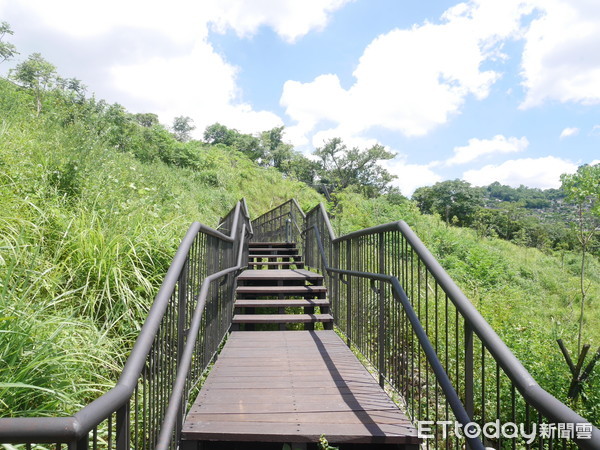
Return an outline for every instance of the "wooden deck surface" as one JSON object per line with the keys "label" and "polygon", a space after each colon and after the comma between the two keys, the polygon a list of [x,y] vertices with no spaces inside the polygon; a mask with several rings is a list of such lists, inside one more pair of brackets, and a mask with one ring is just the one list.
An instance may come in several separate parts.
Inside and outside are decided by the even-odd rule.
{"label": "wooden deck surface", "polygon": [[417,433],[410,421],[395,405],[334,331],[269,331],[265,332],[239,331],[232,333],[201,390],[184,424],[182,438],[189,440],[252,441],[263,442],[315,442],[324,434],[330,443],[377,443],[418,444]]}

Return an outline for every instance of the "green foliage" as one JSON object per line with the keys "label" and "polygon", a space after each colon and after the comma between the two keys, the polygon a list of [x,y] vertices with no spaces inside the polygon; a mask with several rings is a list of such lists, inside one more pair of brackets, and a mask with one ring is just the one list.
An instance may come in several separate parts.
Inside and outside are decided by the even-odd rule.
{"label": "green foliage", "polygon": [[516,189],[506,185],[502,185],[498,182],[495,182],[484,188],[486,192],[488,200],[488,205],[491,206],[498,201],[505,202],[522,203],[525,208],[530,209],[534,209],[547,208],[551,206],[553,201],[563,197],[562,191],[555,189],[541,190],[537,188],[531,188],[522,185]]}
{"label": "green foliage", "polygon": [[57,84],[58,76],[55,66],[43,58],[40,53],[33,53],[23,62],[18,64],[10,74],[11,78],[24,87],[30,89],[33,93],[35,100],[37,114],[39,115],[42,109],[42,100],[46,91],[52,88]]}
{"label": "green foliage", "polygon": [[584,322],[584,315],[588,289],[586,285],[586,254],[598,233],[600,220],[600,163],[593,166],[587,165],[581,166],[575,174],[565,174],[561,175],[562,188],[567,195],[567,199],[576,203],[578,211],[576,234],[581,250],[580,291],[581,298],[579,315],[578,352],[583,348],[582,337]]}
{"label": "green foliage", "polygon": [[600,163],[593,165],[586,165],[580,166],[575,174],[565,174],[561,175],[562,188],[566,193],[568,199],[578,204],[587,204],[591,213],[600,217]]}
{"label": "green foliage", "polygon": [[317,444],[319,450],[338,450],[338,447],[331,446],[325,436],[326,435],[321,435],[319,440]]}
{"label": "green foliage", "polygon": [[259,167],[240,152],[196,142],[180,143],[151,115],[131,115],[120,106],[72,95],[79,88],[75,85],[46,92],[44,107],[36,121],[31,119],[36,113],[27,90],[0,79],[0,254],[0,410],[0,416],[69,414],[112,387],[184,233],[194,219],[213,226],[239,198],[246,197],[254,217],[295,195],[304,209],[314,206],[322,198],[304,184],[283,177],[276,169]]}
{"label": "green foliage", "polygon": [[18,54],[16,47],[12,44],[8,42],[2,42],[6,34],[12,35],[14,33],[7,22],[3,21],[0,24],[0,63],[11,59]]}
{"label": "green foliage", "polygon": [[193,120],[189,117],[185,116],[179,116],[174,118],[172,129],[176,139],[181,142],[188,142],[191,138],[190,133],[196,128],[193,124]]}
{"label": "green foliage", "polygon": [[454,217],[459,225],[466,226],[470,225],[473,221],[475,211],[483,205],[483,194],[480,188],[472,187],[468,182],[456,179],[449,181],[439,182],[430,187],[422,187],[417,189],[414,193],[412,197],[417,203],[422,212],[428,214],[437,214],[445,218],[447,225]]}
{"label": "green foliage", "polygon": [[370,148],[362,150],[355,147],[350,149],[338,138],[332,138],[324,146],[316,150],[314,154],[321,159],[321,169],[319,174],[322,183],[329,186],[336,191],[344,190],[350,186],[367,197],[371,198],[385,193],[389,184],[395,177],[377,163],[381,161],[393,158],[395,154],[386,150],[382,145],[375,145]]}

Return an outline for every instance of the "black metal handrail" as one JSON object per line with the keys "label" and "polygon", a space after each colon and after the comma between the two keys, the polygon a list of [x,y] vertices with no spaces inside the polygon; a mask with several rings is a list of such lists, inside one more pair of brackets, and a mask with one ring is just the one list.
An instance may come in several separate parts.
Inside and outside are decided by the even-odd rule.
{"label": "black metal handrail", "polygon": [[[253,220],[254,234],[254,239],[258,241],[289,242],[295,242],[299,244],[302,237],[302,232],[301,227],[305,219],[305,214],[295,199],[291,199]],[[302,246],[298,245],[301,251]]]}
{"label": "black metal handrail", "polygon": [[115,387],[70,417],[0,418],[0,443],[56,443],[58,449],[63,443],[75,449],[95,448],[99,445],[127,450],[131,446],[142,449],[177,447],[185,408],[190,394],[216,353],[229,328],[233,310],[235,282],[233,274],[242,268],[241,262],[247,260],[247,236],[252,230],[246,204],[242,199],[220,224],[230,232],[229,236],[196,222],[191,225],[180,245]]}
{"label": "black metal handrail", "polygon": [[[463,404],[460,400],[431,343],[420,322],[418,317],[397,278],[388,275],[330,268],[322,244],[321,234],[315,224],[303,231],[308,232],[313,231],[317,244],[323,268],[329,275],[334,274],[345,276],[363,278],[388,283],[392,288],[392,293],[395,299],[402,304],[404,310],[430,366],[436,377],[458,422],[466,426],[472,421]],[[479,438],[467,438],[470,448],[483,450],[485,447]],[[385,333],[385,326],[382,321],[384,316],[380,314],[379,323],[380,333]],[[380,385],[384,387],[384,376],[380,372]],[[378,351],[381,359],[384,353],[381,347]],[[383,344],[383,339],[379,339],[379,344]],[[376,293],[380,292],[373,288]]]}
{"label": "black metal handrail", "polygon": [[[407,224],[401,221],[362,230],[336,238],[323,205],[319,205],[306,214],[304,253],[306,264],[326,275],[330,300],[336,325],[379,372],[381,382],[385,380],[405,398],[407,407],[414,420],[428,420],[437,423],[452,419],[464,425],[465,416],[482,428],[485,423],[494,421],[524,423],[524,432],[530,435],[534,424],[538,425],[535,445],[542,447],[568,442],[562,437],[571,437],[581,448],[600,448],[600,432],[586,420],[541,388],[460,290]],[[427,444],[444,447],[453,439],[460,445],[461,440],[439,426],[435,431],[436,440]],[[523,438],[502,440],[493,436],[485,444],[499,447],[529,445]],[[576,438],[571,424],[582,426],[584,439]],[[556,427],[552,433],[552,425],[564,424],[563,436],[559,436]],[[453,391],[460,397],[461,406],[456,406]],[[390,288],[374,286],[377,281],[386,283]],[[402,306],[389,302],[394,297]],[[440,376],[438,362],[445,373]],[[453,388],[449,390],[447,384],[449,379]]]}

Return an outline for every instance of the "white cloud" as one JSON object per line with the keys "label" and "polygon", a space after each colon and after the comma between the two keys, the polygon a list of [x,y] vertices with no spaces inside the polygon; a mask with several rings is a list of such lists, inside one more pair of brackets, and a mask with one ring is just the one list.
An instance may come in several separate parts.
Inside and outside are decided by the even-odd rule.
{"label": "white cloud", "polygon": [[526,137],[517,138],[513,137],[506,138],[504,135],[497,135],[490,139],[480,139],[474,138],[469,140],[467,146],[457,147],[454,148],[454,156],[445,162],[446,166],[451,166],[461,164],[466,164],[486,155],[493,155],[519,152],[523,151],[528,147],[529,143]]}
{"label": "white cloud", "polygon": [[410,197],[417,188],[424,186],[432,185],[438,182],[442,181],[442,177],[437,174],[426,165],[412,164],[407,163],[405,156],[401,155],[393,159],[382,162],[382,166],[397,177],[391,184],[399,188],[403,195]]}
{"label": "white cloud", "polygon": [[488,185],[496,181],[514,187],[522,185],[544,189],[551,188],[558,188],[560,185],[560,175],[564,173],[574,173],[577,169],[577,165],[567,160],[551,156],[539,158],[527,158],[511,160],[505,162],[499,165],[489,165],[477,170],[469,170],[464,173],[462,178],[474,185],[479,186],[483,186]]}
{"label": "white cloud", "polygon": [[501,76],[493,70],[482,70],[482,63],[504,58],[501,49],[502,41],[519,34],[520,17],[530,10],[519,0],[496,2],[478,0],[460,4],[445,13],[440,24],[426,23],[406,30],[396,29],[373,40],[364,51],[354,72],[355,84],[348,89],[342,88],[338,76],[333,74],[323,75],[308,83],[289,81],[284,85],[281,102],[290,118],[304,130],[312,130],[322,121],[333,122],[335,126],[342,124],[353,134],[358,135],[376,126],[400,132],[407,136],[421,136],[449,120],[452,115],[459,113],[466,98],[471,95],[480,100],[488,96],[491,85]]}
{"label": "white cloud", "polygon": [[327,23],[331,13],[354,0],[256,0],[252,1],[242,0],[211,0],[210,2],[214,8],[214,15],[211,20],[216,31],[224,32],[231,27],[239,36],[244,37],[252,35],[262,26],[270,26],[284,39],[289,42],[293,42],[300,37],[305,35],[314,29],[323,29]]}
{"label": "white cloud", "polygon": [[579,133],[580,129],[575,127],[568,127],[564,129],[563,130],[560,135],[560,139],[562,139],[573,136],[577,135]]}
{"label": "white cloud", "polygon": [[545,100],[556,100],[562,102],[578,102],[584,104],[600,104],[600,39],[600,2],[593,0],[535,0],[541,16],[533,21],[525,35],[525,44],[522,62],[523,85],[526,90],[526,98],[520,107],[527,108],[541,105]]}
{"label": "white cloud", "polygon": [[76,38],[104,35],[119,27],[153,30],[162,34],[168,39],[183,41],[206,33],[204,25],[210,16],[210,10],[200,2],[188,0],[172,0],[168,3],[157,0],[117,0],[87,1],[83,7],[81,0],[54,0],[50,2],[43,0],[19,0],[18,4],[9,0],[0,0],[0,12],[17,7],[32,21],[39,22],[40,26],[46,27]]}
{"label": "white cloud", "polygon": [[250,105],[237,102],[236,69],[223,60],[205,40],[199,40],[188,54],[180,56],[160,56],[130,64],[113,66],[110,72],[113,77],[115,87],[135,98],[144,99],[148,108],[157,113],[165,123],[171,123],[175,116],[184,115],[192,117],[196,126],[196,134],[199,138],[206,126],[218,121],[243,132],[250,132],[267,129],[282,125],[281,119],[273,113],[262,111],[253,111]]}
{"label": "white cloud", "polygon": [[[208,0],[200,2],[189,0],[174,0],[168,3],[156,0],[111,0],[87,2],[84,8],[78,0],[23,0],[19,2],[0,0],[0,14],[27,18],[27,27],[44,30],[54,39],[74,41],[104,51],[98,51],[93,62],[100,79],[100,91],[97,85],[90,85],[90,90],[103,98],[116,99],[132,112],[156,112],[164,124],[171,124],[174,116],[185,115],[193,118],[196,128],[195,136],[200,136],[206,126],[217,121],[244,132],[254,132],[283,125],[281,118],[269,111],[254,111],[251,105],[239,101],[240,94],[236,79],[237,69],[216,52],[208,41],[208,28],[211,21],[219,21],[227,12],[228,3],[234,9],[239,2],[234,1]],[[253,4],[257,10],[272,11],[261,23],[283,30],[298,7],[298,0],[272,1]],[[318,12],[317,5],[312,5],[306,15],[297,14],[297,28],[294,32],[298,37],[301,29],[307,31],[325,24]],[[323,14],[343,4],[343,0],[333,0],[319,7]],[[81,73],[80,67],[70,72]],[[248,9],[248,2],[244,2],[243,9]]]}

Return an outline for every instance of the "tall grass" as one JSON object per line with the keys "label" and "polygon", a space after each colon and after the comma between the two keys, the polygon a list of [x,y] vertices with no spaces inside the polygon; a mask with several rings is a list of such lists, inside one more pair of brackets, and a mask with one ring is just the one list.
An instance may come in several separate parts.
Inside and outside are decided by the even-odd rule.
{"label": "tall grass", "polygon": [[321,198],[303,184],[284,179],[276,170],[259,168],[244,156],[227,148],[211,148],[195,142],[184,148],[171,139],[172,149],[185,151],[183,156],[195,159],[185,167],[139,156],[140,151],[115,147],[104,130],[111,127],[99,114],[80,114],[77,119],[64,120],[76,106],[61,104],[60,99],[48,105],[41,117],[36,117],[23,93],[0,78],[0,267],[0,416],[69,414],[113,385],[186,229],[195,220],[215,226],[240,197],[246,197],[255,216],[270,208],[272,204],[298,195],[305,204],[316,204]]}
{"label": "tall grass", "polygon": [[[580,295],[579,286],[580,255],[575,252],[543,252],[537,249],[519,246],[503,240],[478,236],[474,230],[448,226],[438,217],[421,215],[409,203],[387,204],[380,199],[366,200],[355,194],[346,193],[338,196],[339,202],[332,223],[339,233],[346,233],[362,228],[402,219],[407,222],[480,312],[542,387],[580,412],[582,416],[596,424],[600,423],[600,366],[596,367],[593,374],[584,385],[585,398],[574,403],[567,398],[571,377],[556,340],[560,337],[573,354],[577,352],[577,337]],[[590,354],[600,346],[600,260],[590,257],[587,262],[586,279],[588,294],[584,319],[583,342],[591,345]]]}

